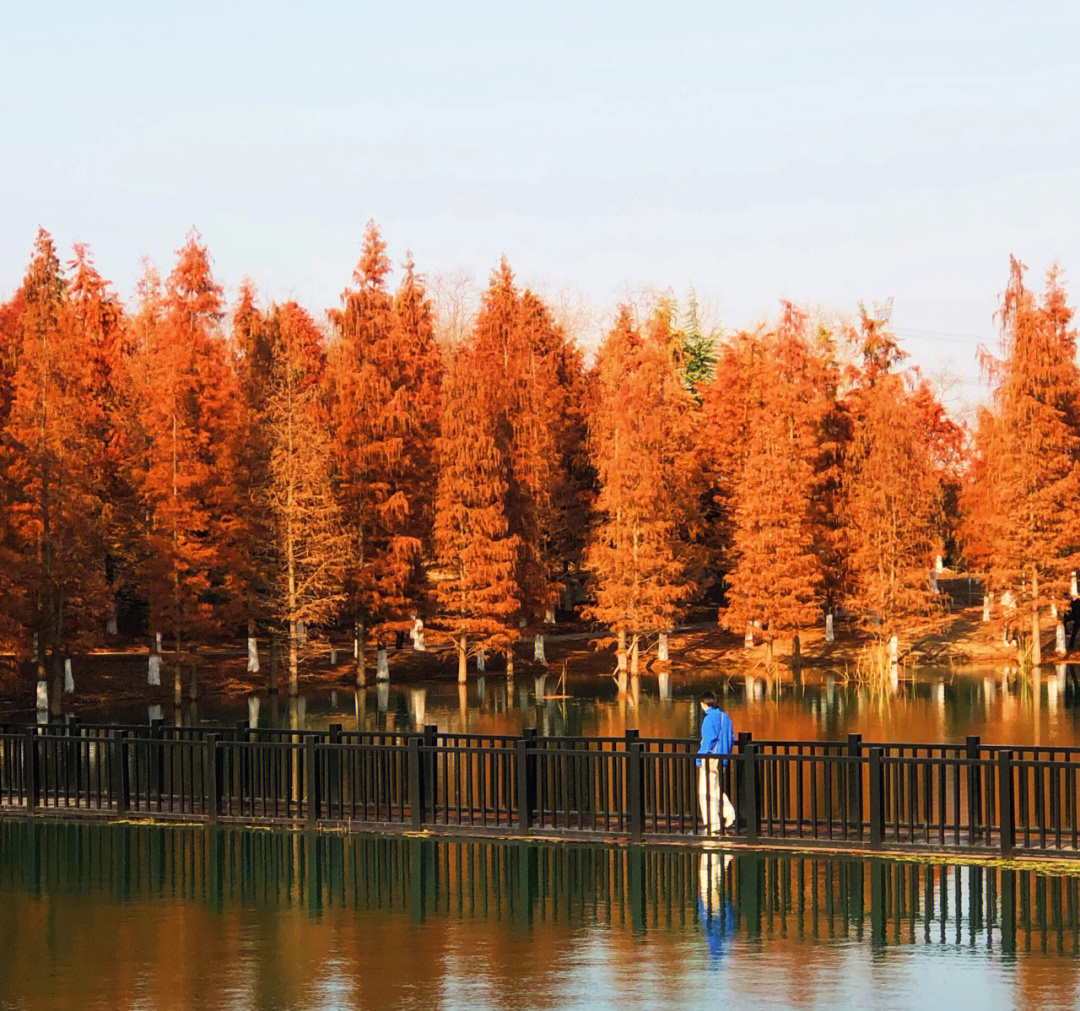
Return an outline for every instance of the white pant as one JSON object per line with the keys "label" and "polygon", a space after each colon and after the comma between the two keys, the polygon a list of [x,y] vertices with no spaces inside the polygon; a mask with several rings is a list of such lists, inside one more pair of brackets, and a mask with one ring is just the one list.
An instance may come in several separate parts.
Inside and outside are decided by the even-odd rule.
{"label": "white pant", "polygon": [[720,833],[721,827],[729,828],[734,824],[736,815],[734,807],[726,794],[721,787],[721,761],[717,759],[703,759],[698,775],[699,807],[706,834],[716,835]]}

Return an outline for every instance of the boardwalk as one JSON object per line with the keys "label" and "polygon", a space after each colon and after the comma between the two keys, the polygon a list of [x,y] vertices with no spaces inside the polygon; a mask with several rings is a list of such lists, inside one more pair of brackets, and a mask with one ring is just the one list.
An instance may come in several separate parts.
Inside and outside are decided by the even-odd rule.
{"label": "boardwalk", "polygon": [[741,734],[734,754],[720,764],[720,782],[737,809],[736,823],[709,836],[698,819],[696,742],[688,739],[648,739],[637,736],[563,738],[441,733],[432,726],[417,734],[346,731],[334,724],[326,732],[199,727],[78,725],[0,726],[0,815],[167,820],[386,832],[764,847],[863,853],[879,852],[1080,859],[1080,749],[989,745],[971,737],[963,744],[866,743],[857,734],[842,742],[762,741]]}

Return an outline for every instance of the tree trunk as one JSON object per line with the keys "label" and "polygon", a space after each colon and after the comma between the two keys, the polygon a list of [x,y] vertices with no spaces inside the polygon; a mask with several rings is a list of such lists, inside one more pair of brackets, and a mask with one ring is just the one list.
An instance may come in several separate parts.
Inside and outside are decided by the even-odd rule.
{"label": "tree trunk", "polygon": [[177,709],[182,706],[183,696],[182,674],[181,663],[181,649],[182,641],[181,634],[177,632],[175,638],[175,645],[176,653],[174,657],[173,669],[174,685],[174,705]]}
{"label": "tree trunk", "polygon": [[357,617],[354,624],[354,651],[356,663],[356,687],[364,687],[366,683],[366,651],[365,630],[363,621]]}
{"label": "tree trunk", "polygon": [[825,628],[825,641],[830,643],[835,641],[834,624],[834,617],[832,612],[826,613]]}
{"label": "tree trunk", "polygon": [[626,646],[626,633],[625,629],[619,629],[617,633],[617,649],[616,653],[617,665],[619,671],[625,673],[627,665]]}
{"label": "tree trunk", "polygon": [[463,633],[457,641],[456,645],[457,649],[458,673],[457,679],[459,684],[463,684],[466,682],[467,666],[467,642],[466,637]]}
{"label": "tree trunk", "polygon": [[505,656],[506,672],[507,678],[513,678],[514,674],[514,655],[512,646],[507,649]]}
{"label": "tree trunk", "polygon": [[538,633],[534,637],[534,662],[546,663],[544,636]]}
{"label": "tree trunk", "polygon": [[247,631],[247,644],[248,656],[247,671],[250,673],[258,673],[260,669],[255,623],[253,619],[249,619]]}
{"label": "tree trunk", "polygon": [[801,661],[801,643],[799,634],[794,634],[792,641],[792,663],[798,665]]}
{"label": "tree trunk", "polygon": [[377,648],[377,655],[376,676],[379,681],[389,681],[390,677],[388,666],[387,652],[385,646],[379,644]]}
{"label": "tree trunk", "polygon": [[754,626],[751,621],[747,621],[744,639],[744,649],[750,649],[754,647]]}
{"label": "tree trunk", "polygon": [[1033,607],[1032,612],[1032,664],[1036,667],[1041,666],[1041,635],[1039,611],[1039,591],[1037,571],[1033,569],[1032,576]]}
{"label": "tree trunk", "polygon": [[269,681],[269,692],[275,694],[279,692],[279,665],[280,661],[279,652],[279,639],[277,633],[272,631],[270,637],[269,644],[270,658]]}
{"label": "tree trunk", "polygon": [[637,677],[639,673],[639,654],[640,650],[639,641],[639,634],[634,634],[631,640],[630,655],[630,673],[632,677]]}
{"label": "tree trunk", "polygon": [[658,640],[658,648],[657,659],[660,661],[669,661],[669,653],[668,632],[660,632]]}
{"label": "tree trunk", "polygon": [[298,694],[298,650],[297,623],[295,619],[289,621],[289,696],[295,698]]}
{"label": "tree trunk", "polygon": [[198,649],[197,645],[193,645],[191,650],[190,665],[189,696],[190,700],[195,701],[198,697],[198,660],[197,655]]}

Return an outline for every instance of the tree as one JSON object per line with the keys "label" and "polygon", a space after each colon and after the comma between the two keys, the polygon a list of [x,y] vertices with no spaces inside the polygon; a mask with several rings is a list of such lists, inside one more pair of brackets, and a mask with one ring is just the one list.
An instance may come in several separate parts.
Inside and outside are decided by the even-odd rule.
{"label": "tree", "polygon": [[942,492],[939,477],[929,457],[926,436],[904,377],[892,370],[903,356],[883,324],[862,314],[863,365],[849,399],[853,421],[853,435],[844,460],[844,510],[849,578],[848,603],[867,622],[887,636],[896,632],[905,620],[930,613],[938,604],[929,586],[928,573],[942,542]]}
{"label": "tree", "polygon": [[797,633],[819,617],[823,578],[819,523],[815,506],[823,426],[830,405],[821,384],[820,364],[805,339],[805,316],[788,303],[778,330],[765,340],[760,365],[754,377],[757,405],[741,473],[734,490],[733,568],[728,574],[727,620],[730,628],[759,620],[766,629],[770,662],[778,635]]}
{"label": "tree", "polygon": [[446,381],[439,448],[439,472],[434,529],[438,571],[436,590],[438,609],[436,624],[450,635],[458,658],[458,682],[465,682],[467,657],[471,649],[508,650],[518,632],[513,620],[520,608],[514,574],[519,545],[509,530],[504,504],[507,493],[506,463],[495,436],[495,418],[487,411],[481,388],[481,374],[468,348],[462,348],[454,355]]}
{"label": "tree", "polygon": [[596,365],[597,403],[590,427],[590,443],[598,477],[597,515],[587,556],[594,578],[596,601],[585,613],[613,630],[619,640],[620,663],[628,636],[632,673],[636,673],[641,637],[651,631],[665,631],[672,627],[695,586],[688,574],[694,565],[695,499],[698,477],[693,454],[693,400],[682,382],[680,348],[665,313],[654,314],[643,337],[634,326],[628,309],[623,306],[612,331],[598,352]]}
{"label": "tree", "polygon": [[79,306],[72,306],[52,239],[41,229],[21,295],[22,310],[16,323],[17,357],[12,377],[10,413],[5,428],[5,471],[10,486],[9,517],[15,576],[13,587],[21,622],[35,631],[38,643],[39,680],[45,677],[47,656],[53,679],[51,707],[59,712],[65,655],[73,639],[84,639],[100,629],[109,594],[105,576],[101,482],[95,464],[101,463],[95,436],[99,405],[92,399],[91,367],[93,351]]}
{"label": "tree", "polygon": [[260,492],[269,513],[269,530],[261,553],[267,560],[268,577],[262,610],[287,629],[290,695],[297,695],[301,652],[313,649],[309,636],[301,643],[297,628],[323,625],[336,618],[345,600],[343,582],[350,544],[332,485],[332,445],[322,393],[322,364],[321,337],[310,316],[292,301],[271,311],[266,329],[271,365],[266,397],[264,431],[268,449],[267,481]]}
{"label": "tree", "polygon": [[684,365],[684,381],[699,405],[702,401],[700,387],[713,379],[717,359],[716,348],[720,337],[719,330],[715,328],[707,332],[703,331],[695,291],[691,289],[688,297],[687,306],[680,334],[681,339]]}
{"label": "tree", "polygon": [[1042,305],[1023,284],[1024,266],[1013,257],[1001,312],[1003,358],[991,368],[996,382],[993,398],[994,419],[981,426],[980,465],[988,488],[986,503],[998,518],[990,557],[994,584],[1012,587],[1032,611],[1034,662],[1040,662],[1039,613],[1045,592],[1064,592],[1066,575],[1080,552],[1080,541],[1071,515],[1080,489],[1080,375],[1076,363],[1076,330],[1069,327],[1071,318],[1056,270],[1050,272]]}
{"label": "tree", "polygon": [[[146,329],[145,367],[138,371],[136,382],[142,450],[134,464],[143,517],[139,563],[140,587],[149,603],[151,627],[174,637],[177,664],[174,676],[174,697],[178,704],[181,696],[181,662],[185,639],[214,630],[229,617],[226,605],[237,601],[237,549],[239,544],[235,476],[239,426],[238,400],[219,327],[223,309],[222,290],[213,280],[205,247],[194,232],[178,253],[178,261],[167,282],[159,319]],[[194,662],[189,692],[196,694]]]}
{"label": "tree", "polygon": [[[421,603],[412,597],[424,544],[416,523],[430,499],[430,488],[424,486],[424,475],[430,476],[430,458],[417,448],[431,433],[431,393],[426,375],[417,383],[419,362],[412,361],[420,344],[423,361],[430,362],[432,354],[427,335],[414,328],[427,325],[415,314],[411,330],[401,325],[385,283],[390,267],[383,242],[374,223],[369,223],[360,262],[353,276],[358,288],[343,293],[343,307],[329,314],[337,332],[331,367],[333,388],[332,413],[337,461],[336,486],[343,515],[352,539],[353,555],[346,572],[346,586],[354,619],[357,647],[357,684],[366,681],[365,648],[369,628],[381,648],[388,633],[408,629]],[[422,311],[423,296],[414,290],[414,309]]]}
{"label": "tree", "polygon": [[[256,637],[259,624],[268,617],[259,603],[267,599],[272,579],[272,558],[267,533],[270,526],[269,501],[271,442],[269,434],[269,414],[275,367],[275,336],[269,319],[256,307],[254,286],[246,281],[241,287],[238,302],[233,314],[230,344],[230,364],[235,375],[238,395],[239,430],[237,440],[236,494],[239,505],[239,539],[244,548],[239,554],[240,605],[249,640]],[[276,656],[272,643],[271,676],[273,681]]]}
{"label": "tree", "polygon": [[409,399],[408,425],[402,435],[403,465],[400,476],[401,488],[410,505],[403,527],[413,541],[412,566],[405,594],[414,608],[421,610],[427,592],[425,564],[434,552],[433,532],[438,466],[437,456],[444,368],[442,354],[435,336],[434,311],[421,276],[417,274],[411,255],[407,255],[403,278],[394,299],[394,309],[401,352],[401,378]]}
{"label": "tree", "polygon": [[88,443],[87,463],[92,472],[106,554],[104,560],[110,598],[107,604],[107,631],[116,635],[116,596],[122,573],[130,557],[130,529],[135,509],[134,491],[126,477],[126,463],[130,448],[128,438],[129,417],[133,408],[127,364],[130,357],[128,329],[121,304],[94,266],[88,247],[76,243],[68,285],[68,301],[75,346],[83,349],[86,356]]}

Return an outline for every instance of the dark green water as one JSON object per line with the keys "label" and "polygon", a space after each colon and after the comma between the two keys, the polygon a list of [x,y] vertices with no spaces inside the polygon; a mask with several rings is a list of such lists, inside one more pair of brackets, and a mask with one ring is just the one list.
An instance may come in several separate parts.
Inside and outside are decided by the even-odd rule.
{"label": "dark green water", "polygon": [[480,1008],[980,1008],[1073,1008],[1080,1002],[1080,878],[1003,869],[867,861],[695,853],[686,850],[550,846],[248,831],[0,821],[0,1007],[7,1009],[404,1008],[474,1011]]}

